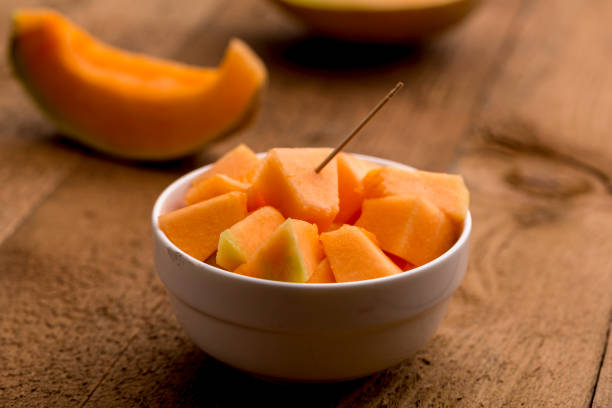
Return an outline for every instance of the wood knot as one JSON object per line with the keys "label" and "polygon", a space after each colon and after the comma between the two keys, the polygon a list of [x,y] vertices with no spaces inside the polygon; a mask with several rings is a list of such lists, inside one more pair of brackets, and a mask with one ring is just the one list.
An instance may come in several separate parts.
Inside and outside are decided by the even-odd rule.
{"label": "wood knot", "polygon": [[559,213],[548,207],[536,206],[538,207],[527,207],[515,212],[514,217],[517,223],[523,227],[532,227],[555,222],[559,217]]}
{"label": "wood knot", "polygon": [[546,198],[565,199],[590,192],[593,188],[589,178],[585,176],[584,172],[558,161],[536,156],[525,157],[520,160],[506,172],[504,179],[510,186],[527,194]]}

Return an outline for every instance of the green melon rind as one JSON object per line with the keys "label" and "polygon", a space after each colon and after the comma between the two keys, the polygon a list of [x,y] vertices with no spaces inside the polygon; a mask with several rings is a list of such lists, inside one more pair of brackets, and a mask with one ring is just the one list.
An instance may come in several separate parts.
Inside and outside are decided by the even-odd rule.
{"label": "green melon rind", "polygon": [[45,102],[45,98],[28,79],[26,64],[23,64],[18,52],[19,46],[19,37],[16,31],[16,24],[13,16],[13,26],[11,38],[9,42],[8,55],[8,59],[14,75],[34,103],[44,115],[48,119],[49,119],[62,134],[69,135],[77,139],[80,142],[104,151],[105,146],[96,146],[88,139],[81,138],[80,133],[74,126],[69,125],[66,121],[62,120],[60,115],[51,108],[51,104]]}

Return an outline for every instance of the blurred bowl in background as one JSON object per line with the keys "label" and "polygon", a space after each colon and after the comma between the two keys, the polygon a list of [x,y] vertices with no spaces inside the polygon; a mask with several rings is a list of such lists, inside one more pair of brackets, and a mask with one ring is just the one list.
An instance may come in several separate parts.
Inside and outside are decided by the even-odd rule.
{"label": "blurred bowl in background", "polygon": [[270,0],[301,20],[316,33],[342,40],[375,43],[401,43],[421,40],[436,35],[459,22],[475,8],[479,0]]}

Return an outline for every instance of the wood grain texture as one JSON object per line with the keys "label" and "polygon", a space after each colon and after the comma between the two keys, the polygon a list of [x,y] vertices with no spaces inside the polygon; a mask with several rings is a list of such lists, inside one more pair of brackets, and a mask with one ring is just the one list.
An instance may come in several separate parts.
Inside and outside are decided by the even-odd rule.
{"label": "wood grain texture", "polygon": [[[535,406],[610,407],[610,317],[612,313],[612,226],[610,120],[609,27],[612,5],[602,0],[591,3],[511,0],[487,1],[469,21],[450,36],[419,47],[380,47],[358,46],[310,37],[267,3],[255,0],[238,2],[194,1],[81,2],[58,0],[51,4],[114,45],[197,64],[216,65],[231,35],[245,39],[267,62],[271,82],[254,125],[184,161],[155,166],[141,166],[115,161],[48,136],[54,131],[27,102],[3,65],[0,80],[0,203],[0,406],[148,406],[362,406],[443,407]],[[463,173],[471,190],[474,225],[469,271],[437,336],[414,358],[370,378],[339,384],[294,385],[269,383],[241,373],[213,360],[193,345],[175,321],[166,294],[153,269],[149,220],[152,202],[166,184],[190,168],[209,162],[241,141],[261,151],[277,145],[331,145],[344,136],[397,79],[407,85],[353,143],[350,150],[386,157],[431,170],[455,169]],[[7,16],[13,4],[1,4],[0,16]]]}
{"label": "wood grain texture", "polygon": [[604,408],[612,406],[612,338],[611,334],[612,328],[612,315],[610,318],[610,325],[607,332],[608,342],[603,354],[602,360],[595,392],[592,405],[593,408]]}

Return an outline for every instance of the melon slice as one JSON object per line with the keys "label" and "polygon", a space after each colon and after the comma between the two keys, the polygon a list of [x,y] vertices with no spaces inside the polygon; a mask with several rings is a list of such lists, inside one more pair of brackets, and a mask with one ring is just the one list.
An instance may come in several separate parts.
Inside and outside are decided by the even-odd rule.
{"label": "melon slice", "polygon": [[363,201],[363,191],[362,180],[369,171],[380,167],[380,165],[366,161],[352,155],[345,153],[341,153],[337,155],[338,176],[339,210],[334,222],[339,224],[355,222],[354,221]]}
{"label": "melon slice", "polygon": [[210,141],[239,127],[251,116],[267,76],[265,66],[253,51],[242,41],[235,39],[230,42],[218,68],[205,68],[195,67],[120,50],[102,43],[56,12],[45,9],[18,10],[14,15],[9,57],[15,74],[40,108],[55,124],[63,134],[89,146],[120,157],[147,160],[176,158],[194,152]]}
{"label": "melon slice", "polygon": [[383,252],[359,227],[345,225],[337,230],[321,234],[320,238],[334,275],[337,282],[345,282],[371,279],[393,275],[402,272]]}
{"label": "melon slice", "polygon": [[258,168],[261,161],[253,151],[247,146],[243,144],[239,144],[238,146],[221,156],[208,170],[197,177],[192,184],[197,184],[202,181],[215,175],[220,174],[245,183],[250,183]]}
{"label": "melon slice", "polygon": [[308,281],[324,256],[318,237],[318,231],[316,225],[300,220],[290,218],[277,228],[257,250],[251,260],[237,268],[235,272],[250,276],[281,281],[302,283]]}
{"label": "melon slice", "polygon": [[366,199],[363,204],[361,216],[355,224],[373,233],[376,237],[381,248],[386,251],[419,266],[436,258],[448,250],[456,240],[455,228],[449,218],[437,207],[425,199],[415,196],[391,196],[375,199]]}
{"label": "melon slice", "polygon": [[365,198],[375,198],[396,195],[416,195],[428,200],[446,213],[457,226],[461,226],[466,216],[469,203],[469,193],[460,175],[447,174],[405,169],[394,167],[383,167],[379,169],[370,171],[363,180]]}
{"label": "melon slice", "polygon": [[323,230],[330,225],[338,212],[339,206],[337,167],[335,158],[322,171],[317,174],[314,170],[332,150],[328,148],[274,148],[269,151],[253,183],[254,190],[267,204],[279,209],[284,216],[315,223]]}
{"label": "melon slice", "polygon": [[335,283],[336,281],[330,266],[329,261],[326,257],[320,262],[308,281],[306,283]]}
{"label": "melon slice", "polygon": [[272,207],[266,206],[257,210],[221,233],[219,239],[216,263],[223,268],[231,271],[251,258],[256,250],[285,220],[281,213]]}
{"label": "melon slice", "polygon": [[216,174],[212,176],[192,185],[185,195],[185,203],[189,205],[230,192],[236,191],[245,193],[249,190],[249,185],[222,174]]}
{"label": "melon slice", "polygon": [[160,216],[158,220],[159,226],[171,242],[183,251],[195,258],[204,261],[216,250],[219,236],[223,231],[242,219],[247,215],[246,194],[239,192],[231,192]]}

